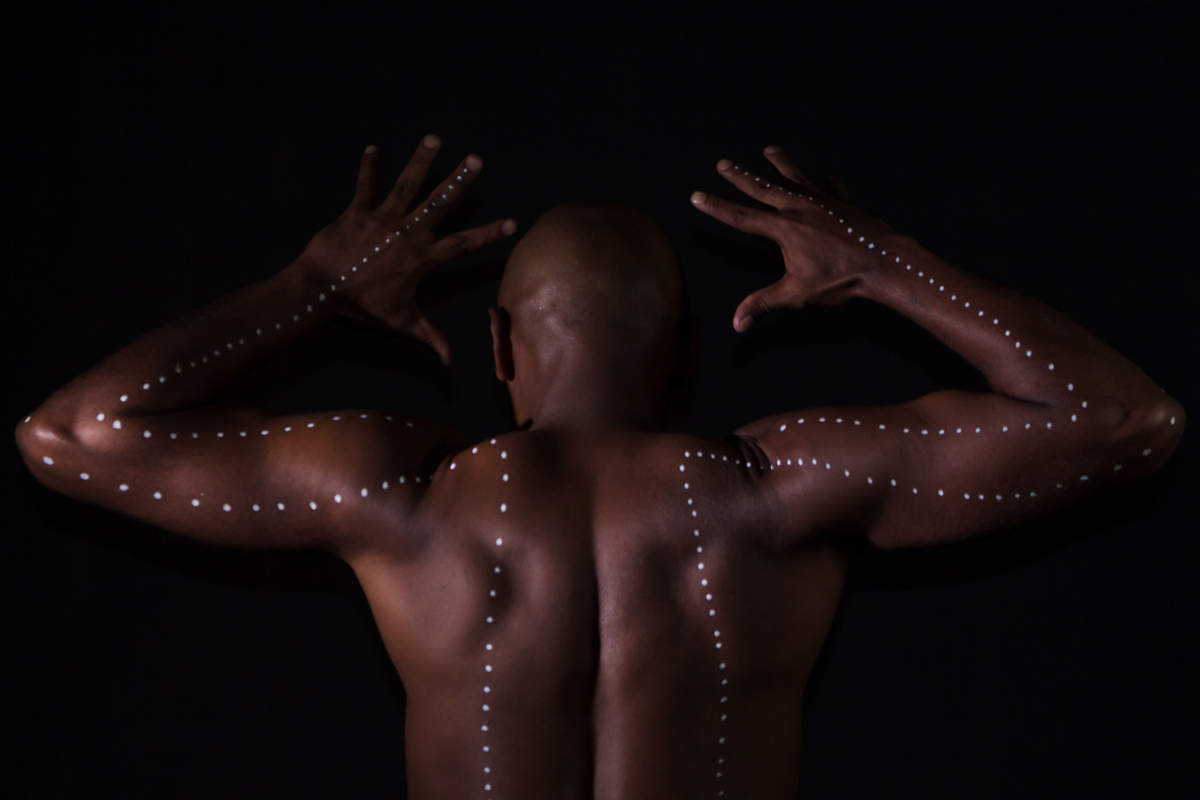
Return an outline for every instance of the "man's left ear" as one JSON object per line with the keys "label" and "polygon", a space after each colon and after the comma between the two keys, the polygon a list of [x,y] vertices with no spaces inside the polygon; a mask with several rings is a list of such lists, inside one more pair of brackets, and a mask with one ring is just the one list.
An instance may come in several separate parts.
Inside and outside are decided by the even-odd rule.
{"label": "man's left ear", "polygon": [[506,310],[500,307],[493,307],[488,309],[493,344],[493,348],[496,376],[500,381],[511,382],[515,376],[511,337],[511,320]]}

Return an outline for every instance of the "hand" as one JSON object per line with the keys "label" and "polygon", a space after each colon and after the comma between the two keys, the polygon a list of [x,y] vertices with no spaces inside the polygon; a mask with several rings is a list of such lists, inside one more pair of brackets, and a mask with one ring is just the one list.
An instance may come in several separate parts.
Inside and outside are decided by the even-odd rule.
{"label": "hand", "polygon": [[755,209],[699,192],[692,194],[692,203],[703,212],[744,232],[768,237],[781,246],[787,274],[777,282],[748,296],[737,308],[733,322],[736,331],[746,331],[753,321],[780,307],[799,308],[807,304],[839,306],[856,295],[855,289],[863,276],[882,262],[877,256],[881,245],[892,235],[890,226],[850,205],[848,192],[838,179],[828,178],[825,194],[813,186],[778,147],[770,146],[763,153],[783,177],[773,184],[723,158],[717,165],[720,174],[752,198],[772,207],[771,211]]}
{"label": "hand", "polygon": [[313,238],[295,265],[309,280],[335,288],[334,312],[377,329],[400,334],[430,345],[447,367],[451,362],[452,350],[447,336],[422,315],[415,302],[416,289],[422,277],[435,267],[511,236],[516,230],[515,220],[500,220],[440,238],[430,230],[478,176],[483,161],[475,154],[468,155],[455,171],[432,192],[421,206],[410,213],[408,209],[441,143],[437,136],[427,135],[382,204],[378,196],[378,147],[368,147],[362,158],[355,195],[346,211]]}

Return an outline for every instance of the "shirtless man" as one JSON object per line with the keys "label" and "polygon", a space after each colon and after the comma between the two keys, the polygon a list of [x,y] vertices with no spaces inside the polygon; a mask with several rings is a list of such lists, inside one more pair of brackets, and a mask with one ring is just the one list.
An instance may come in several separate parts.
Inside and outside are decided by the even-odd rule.
{"label": "shirtless man", "polygon": [[787,272],[783,280],[745,299],[733,318],[739,332],[770,310],[869,298],[909,316],[985,372],[993,392],[940,391],[899,406],[794,410],[750,424],[723,441],[661,431],[671,377],[688,366],[697,340],[682,306],[682,276],[672,248],[653,221],[613,204],[570,204],[549,210],[512,250],[491,317],[496,375],[508,385],[519,430],[477,444],[435,423],[373,411],[274,417],[259,410],[204,405],[227,382],[340,315],[426,342],[448,363],[450,344],[414,306],[416,284],[431,267],[513,234],[511,219],[438,239],[429,229],[479,173],[481,161],[471,155],[414,211],[408,210],[440,142],[427,136],[385,200],[377,199],[377,149],[367,148],[352,205],[284,271],[151,333],[63,388],[16,428],[16,439],[30,469],[45,486],[197,539],[240,548],[327,549],[353,565],[408,696],[406,728],[408,789],[413,798],[794,798],[798,783],[803,688],[832,621],[855,540],[890,549],[955,541],[1035,518],[1101,488],[1155,471],[1168,459],[1184,428],[1184,410],[1135,366],[1057,312],[955,268],[851,205],[839,183],[821,193],[773,146],[765,154],[783,177],[763,180],[723,159],[718,173],[766,207],[758,210],[696,192],[691,201],[700,210],[747,233],[768,236],[781,245]]}

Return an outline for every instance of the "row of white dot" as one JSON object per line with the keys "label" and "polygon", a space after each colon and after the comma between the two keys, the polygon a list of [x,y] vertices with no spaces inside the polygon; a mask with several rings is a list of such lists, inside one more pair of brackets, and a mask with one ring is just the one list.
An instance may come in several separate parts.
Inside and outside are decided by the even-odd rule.
{"label": "row of white dot", "polygon": [[[683,487],[688,494],[687,504],[690,508],[690,516],[695,521],[699,515],[690,491],[690,482],[684,482]],[[709,579],[703,576],[700,580],[701,590],[704,594],[705,601],[710,604],[714,602],[714,596],[709,588]],[[723,776],[725,759],[723,751],[718,756],[715,777],[719,781]],[[722,677],[720,683],[722,694],[719,701],[723,706],[728,700],[728,695],[722,693],[728,691],[728,678]],[[693,536],[696,540],[696,553],[702,555],[701,532],[699,527],[693,527]],[[714,628],[715,649],[721,650],[724,644],[719,640],[721,634],[719,629]],[[727,709],[722,708],[718,720],[723,723],[728,719]],[[710,618],[716,618],[716,609],[710,606],[707,613]],[[718,745],[724,745],[727,738],[723,735],[718,735]],[[696,567],[701,573],[706,566],[701,560]],[[721,660],[718,665],[719,670],[724,671],[727,663]],[[686,471],[686,465],[680,464],[680,472]],[[724,791],[719,788],[718,795],[723,795]],[[685,452],[685,457],[690,458],[690,452]],[[702,457],[702,453],[698,451],[696,457]],[[712,453],[710,457],[715,459],[716,454]],[[727,455],[723,460],[728,461]]]}

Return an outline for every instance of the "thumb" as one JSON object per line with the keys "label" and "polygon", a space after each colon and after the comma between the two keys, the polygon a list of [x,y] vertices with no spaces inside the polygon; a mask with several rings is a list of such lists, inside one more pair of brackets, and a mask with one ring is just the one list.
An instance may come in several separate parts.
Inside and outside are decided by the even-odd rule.
{"label": "thumb", "polygon": [[443,365],[449,367],[452,362],[452,347],[446,335],[425,317],[421,317],[414,325],[412,331],[413,337],[432,348],[437,354]]}
{"label": "thumb", "polygon": [[777,282],[751,294],[742,301],[735,312],[733,323],[735,330],[742,332],[748,329],[753,322],[776,309],[790,304],[786,303],[788,291],[785,287],[788,275]]}

